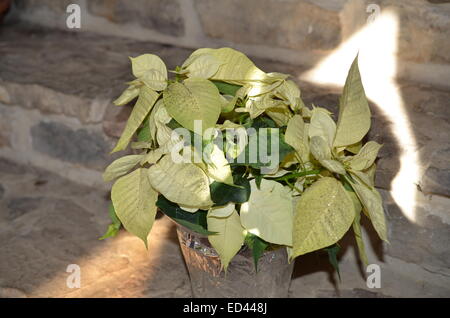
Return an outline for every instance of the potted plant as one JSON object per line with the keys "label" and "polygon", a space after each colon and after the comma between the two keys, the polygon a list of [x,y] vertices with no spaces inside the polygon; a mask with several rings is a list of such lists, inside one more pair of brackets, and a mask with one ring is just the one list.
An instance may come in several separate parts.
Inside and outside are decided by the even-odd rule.
{"label": "potted plant", "polygon": [[287,297],[294,258],[324,248],[336,267],[339,240],[352,228],[363,264],[367,264],[360,224],[362,214],[369,218],[380,238],[386,241],[386,228],[381,196],[374,187],[375,160],[381,145],[371,141],[363,144],[362,140],[370,128],[370,111],[361,80],[356,57],[350,68],[339,104],[337,124],[329,111],[320,107],[303,105],[299,88],[286,74],[264,72],[242,53],[230,48],[211,49],[203,48],[194,51],[184,63],[171,72],[174,76],[170,80],[164,63],[157,55],[145,54],[131,59],[132,72],[136,79],[128,83],[128,87],[114,103],[120,106],[137,99],[124,130],[113,152],[124,150],[130,145],[134,152],[117,159],[104,172],[105,181],[117,179],[112,187],[110,213],[113,222],[103,238],[115,235],[121,225],[146,243],[158,209],[176,223],[179,238],[191,279],[194,296],[227,297]]}

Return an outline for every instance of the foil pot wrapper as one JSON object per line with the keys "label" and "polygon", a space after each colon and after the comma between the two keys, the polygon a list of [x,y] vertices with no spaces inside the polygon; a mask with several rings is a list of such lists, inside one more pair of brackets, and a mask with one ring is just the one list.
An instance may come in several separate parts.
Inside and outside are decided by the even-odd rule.
{"label": "foil pot wrapper", "polygon": [[231,261],[226,272],[222,267],[220,259],[216,251],[210,244],[207,237],[197,233],[177,224],[177,233],[181,248],[190,277],[193,297],[198,298],[287,298],[294,265],[294,262],[289,263],[286,248],[279,248],[264,252],[258,262],[258,267],[256,272],[252,252],[245,244]]}

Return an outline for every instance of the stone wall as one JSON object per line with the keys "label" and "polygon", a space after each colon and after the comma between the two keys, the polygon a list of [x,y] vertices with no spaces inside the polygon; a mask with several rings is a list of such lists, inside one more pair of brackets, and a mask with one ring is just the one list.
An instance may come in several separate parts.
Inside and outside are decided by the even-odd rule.
{"label": "stone wall", "polygon": [[400,26],[398,41],[399,76],[421,82],[450,87],[450,57],[448,53],[450,49],[450,3],[440,3],[444,1],[410,0],[301,0],[219,0],[136,0],[132,1],[118,0],[41,0],[16,0],[16,13],[21,19],[38,24],[67,30],[66,23],[67,14],[65,10],[69,3],[79,3],[82,12],[81,30],[89,31],[192,48],[203,47],[231,46],[242,50],[252,55],[307,66],[312,66],[358,31],[372,14],[392,10],[399,16]]}
{"label": "stone wall", "polygon": [[[114,107],[111,102],[126,87],[124,83],[132,78],[128,57],[150,52],[160,55],[170,68],[180,64],[189,54],[191,47],[229,45],[248,52],[262,70],[289,73],[297,80],[299,75],[345,40],[367,20],[366,2],[337,0],[331,1],[252,0],[240,1],[173,0],[165,1],[78,1],[82,8],[82,31],[69,31],[65,25],[66,5],[75,1],[17,1],[14,13],[20,24],[0,27],[0,157],[21,165],[41,168],[39,175],[50,172],[97,189],[108,190],[110,185],[102,182],[101,172],[115,157],[108,155],[124,126],[131,107]],[[449,83],[444,75],[449,60],[448,39],[448,4],[434,4],[424,1],[379,1],[381,8],[393,3],[401,9],[402,26],[399,59],[427,70],[437,68],[441,71],[411,81],[400,80],[399,87],[418,146],[421,170],[416,197],[415,221],[408,219],[393,200],[390,185],[400,166],[399,156],[404,146],[392,136],[390,122],[372,104],[373,120],[370,138],[384,144],[378,162],[376,184],[384,197],[391,245],[383,245],[373,238],[369,225],[364,232],[371,260],[382,265],[382,290],[368,290],[359,271],[353,238],[344,238],[341,265],[342,282],[339,286],[340,294],[336,293],[326,258],[313,254],[302,257],[295,273],[290,295],[294,297],[312,296],[383,297],[389,296],[450,297],[450,252],[450,202]],[[305,103],[323,106],[335,112],[340,91],[317,87],[308,82],[298,81]],[[15,196],[11,189],[21,188],[28,181],[12,179],[0,184],[0,199]],[[83,201],[86,194],[69,194],[77,201]],[[8,162],[2,168],[7,175],[12,167]],[[27,196],[33,194],[33,188],[23,188]],[[58,181],[58,188],[63,188],[64,181]],[[97,193],[91,200],[102,200]],[[162,14],[145,14],[156,11]],[[296,19],[304,14],[306,19]]]}
{"label": "stone wall", "polygon": [[0,76],[0,156],[49,170],[77,182],[106,189],[108,185],[102,182],[101,173],[110,161],[119,155],[108,155],[122,131],[131,109],[131,105],[115,108],[112,102],[126,86],[125,82],[132,79],[128,56],[134,56],[146,51],[158,52],[171,68],[188,56],[189,50],[177,48],[168,48],[163,45],[85,33],[79,34],[26,27],[15,26],[0,28],[0,37],[2,38]]}

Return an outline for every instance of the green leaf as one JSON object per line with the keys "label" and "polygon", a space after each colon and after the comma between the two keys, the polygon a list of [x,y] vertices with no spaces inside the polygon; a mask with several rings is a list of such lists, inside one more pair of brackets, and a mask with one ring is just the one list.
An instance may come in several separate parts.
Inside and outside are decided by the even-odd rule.
{"label": "green leaf", "polygon": [[221,113],[229,113],[235,109],[236,103],[238,99],[238,96],[234,96],[234,97],[230,95],[225,95],[227,96],[222,95],[222,98]]}
{"label": "green leaf", "polygon": [[259,271],[258,270],[258,262],[260,258],[269,245],[270,244],[266,242],[257,236],[250,233],[247,233],[245,240],[246,245],[252,250],[253,259],[254,259],[255,268],[255,272]]}
{"label": "green leaf", "polygon": [[118,159],[113,162],[108,166],[103,174],[103,178],[105,182],[107,182],[124,175],[127,173],[141,161],[144,155],[128,155]]}
{"label": "green leaf", "polygon": [[181,68],[179,68],[179,71],[193,63],[197,58],[199,56],[205,54],[209,54],[215,49],[207,48],[200,48],[191,53],[191,54],[183,63]]}
{"label": "green leaf", "polygon": [[270,118],[274,120],[279,127],[282,127],[287,125],[289,121],[292,116],[292,114],[288,107],[283,105],[279,105],[279,106],[267,108],[265,112]]}
{"label": "green leaf", "polygon": [[173,220],[177,223],[193,231],[203,235],[212,235],[217,233],[207,230],[207,211],[203,210],[199,210],[193,213],[186,211],[176,204],[168,200],[163,196],[159,195],[156,205],[162,212]]}
{"label": "green leaf", "polygon": [[361,182],[357,179],[353,179],[355,180],[351,184],[354,190],[368,214],[369,214],[371,222],[380,238],[388,243],[387,235],[387,231],[385,218],[381,195],[379,193],[375,188],[370,188],[366,185]]}
{"label": "green leaf", "polygon": [[336,125],[332,118],[327,110],[319,107],[315,107],[312,112],[309,129],[309,134],[310,138],[315,136],[319,136],[323,138],[326,142],[330,149],[332,148],[332,144],[335,137],[336,129]]}
{"label": "green leaf", "polygon": [[365,144],[357,154],[351,158],[348,162],[351,168],[355,170],[364,170],[369,168],[374,162],[382,145],[379,144],[373,141],[370,141]]}
{"label": "green leaf", "polygon": [[[233,179],[230,166],[227,160],[223,151],[215,144],[212,143],[207,146],[212,147],[212,152],[207,156],[206,165],[206,172],[208,176],[216,181],[233,185]],[[204,154],[205,157],[205,151]]]}
{"label": "green leaf", "polygon": [[261,174],[259,174],[255,176],[255,182],[258,189],[260,189],[261,185],[261,184],[263,177]]}
{"label": "green leaf", "polygon": [[213,202],[211,201],[209,185],[209,180],[206,174],[201,169],[192,163],[174,163],[170,155],[165,155],[159,162],[151,166],[148,170],[150,181],[154,189],[163,195],[169,200],[178,204],[185,206],[203,208],[211,206]]}
{"label": "green leaf", "polygon": [[314,136],[310,138],[310,150],[315,159],[316,159],[320,162],[321,160],[330,159],[332,158],[331,151],[331,150],[325,139],[321,136]]}
{"label": "green leaf", "polygon": [[265,117],[262,116],[257,118],[252,121],[249,127],[250,127],[254,128],[258,130],[261,128],[278,128],[276,124],[272,119]]}
{"label": "green leaf", "polygon": [[125,105],[134,99],[139,95],[140,88],[133,85],[130,85],[117,99],[112,102],[117,106],[120,106]]}
{"label": "green leaf", "polygon": [[187,228],[188,229],[200,234],[207,236],[210,235],[216,235],[217,233],[218,232],[209,231],[204,229],[204,228],[197,224],[192,223],[182,219],[172,218],[175,222]]}
{"label": "green leaf", "polygon": [[[285,137],[278,128],[261,128],[256,130],[256,133],[248,134],[249,142],[244,149],[245,158],[239,158],[236,162],[230,163],[233,165],[248,165],[254,168],[259,169],[263,167],[278,166],[286,157],[295,150],[290,145],[285,142]],[[278,143],[278,152],[276,148],[272,149],[272,138],[278,138],[278,142],[274,140],[274,143]],[[251,144],[256,145],[252,151]],[[278,162],[274,159],[278,158]],[[261,130],[265,129],[265,132]]]}
{"label": "green leaf", "polygon": [[164,148],[158,148],[150,151],[146,154],[144,156],[140,163],[142,167],[146,163],[150,164],[154,164],[158,162],[158,161],[166,152]]}
{"label": "green leaf", "polygon": [[362,234],[360,222],[361,216],[361,211],[360,209],[357,213],[356,211],[355,219],[353,223],[353,229],[356,241],[358,247],[359,255],[362,263],[366,268],[368,265],[368,259],[366,254],[365,247]]}
{"label": "green leaf", "polygon": [[157,56],[153,54],[144,54],[134,58],[130,57],[132,65],[132,69],[133,75],[137,78],[141,77],[146,72],[153,69],[160,71],[162,73],[168,73],[164,62]]}
{"label": "green leaf", "polygon": [[208,215],[207,221],[208,223],[208,229],[217,233],[216,235],[208,236],[209,241],[219,255],[221,260],[222,265],[226,271],[230,261],[233,258],[243,245],[245,236],[244,233],[244,228],[242,227],[238,213],[234,210],[232,214],[225,218],[219,218]]}
{"label": "green leaf", "polygon": [[214,127],[220,115],[222,102],[219,92],[215,85],[206,79],[189,78],[182,84],[177,82],[170,84],[164,92],[164,103],[168,113],[172,117],[185,128],[194,131],[194,120],[202,120],[202,132],[211,127]]}
{"label": "green leaf", "polygon": [[371,187],[374,187],[375,183],[376,166],[375,162],[374,164],[364,171],[363,172],[368,176],[369,180],[370,181],[368,185]]}
{"label": "green leaf", "polygon": [[150,134],[150,129],[147,124],[146,126],[144,121],[144,127],[143,125],[142,129],[139,129],[137,135],[137,141],[142,142],[150,142],[152,137]]}
{"label": "green leaf", "polygon": [[169,120],[169,123],[172,119],[168,114],[164,106],[164,104],[163,99],[159,99],[155,104],[148,118],[149,118],[149,130],[150,128],[151,139],[158,142],[158,139],[162,138],[158,138],[157,135],[157,131],[159,135],[160,134],[159,130],[164,130],[164,129],[166,125],[165,121]]}
{"label": "green leaf", "polygon": [[[213,55],[222,62],[217,72],[211,78],[212,80],[225,81],[234,84],[241,85],[247,83],[257,83],[257,82],[267,80],[271,82],[276,80],[268,77],[265,73],[255,66],[253,62],[246,56],[240,52],[230,48],[220,48],[218,49],[208,49],[199,52],[203,53],[205,52]],[[199,54],[197,49],[193,54]]]}
{"label": "green leaf", "polygon": [[348,73],[342,96],[340,97],[339,112],[339,116],[337,124],[336,136],[334,142],[334,147],[338,147],[352,145],[360,141],[370,129],[370,119],[371,115],[369,107],[362,83],[358,67],[358,57],[356,57],[352,64]]}
{"label": "green leaf", "polygon": [[112,152],[115,152],[126,149],[133,135],[142,123],[148,114],[158,98],[159,94],[152,90],[144,86],[143,86],[140,91],[139,97],[132,111],[128,120],[125,128],[118,142]]}
{"label": "green leaf", "polygon": [[285,81],[290,75],[288,74],[277,72],[272,72],[265,74],[270,78],[271,78],[275,80]]}
{"label": "green leaf", "polygon": [[356,143],[345,147],[346,150],[354,154],[357,154],[360,150],[362,147],[362,143],[361,141]]}
{"label": "green leaf", "polygon": [[138,141],[136,142],[132,142],[131,145],[131,149],[139,149],[137,150],[144,149],[152,149],[153,147],[151,143],[150,142],[142,141]]}
{"label": "green leaf", "polygon": [[164,90],[167,86],[167,74],[164,74],[157,70],[151,69],[153,70],[146,71],[140,78],[141,81],[148,87],[156,91],[160,91]]}
{"label": "green leaf", "polygon": [[329,246],[340,240],[350,227],[355,217],[354,207],[350,197],[339,181],[334,178],[329,177],[325,177],[320,179],[307,188],[297,202],[293,228],[293,251],[292,258]]}
{"label": "green leaf", "polygon": [[313,136],[310,141],[310,149],[312,154],[320,163],[324,167],[332,172],[340,174],[345,174],[346,172],[344,166],[339,162],[331,158],[331,150],[326,142],[323,137],[319,136]]}
{"label": "green leaf", "polygon": [[237,176],[234,176],[234,182],[235,186],[229,185],[224,183],[216,182],[216,181],[210,184],[211,198],[213,202],[217,205],[222,206],[228,204],[229,202],[238,203],[242,203],[247,202],[250,196],[251,189],[249,181],[245,178]]}
{"label": "green leaf", "polygon": [[168,113],[166,109],[161,99],[161,103],[157,102],[156,106],[160,106],[151,113],[152,116],[154,112],[154,117],[150,116],[150,131],[152,136],[155,135],[157,143],[161,147],[170,142],[172,135],[172,130],[169,126],[169,124],[173,119]]}
{"label": "green leaf", "polygon": [[182,66],[182,73],[187,73],[187,77],[207,79],[213,76],[217,71],[222,62],[213,55],[206,53],[202,53],[204,54],[199,54],[194,56],[186,61]]}
{"label": "green leaf", "polygon": [[224,82],[218,81],[212,81],[213,84],[216,85],[216,86],[221,94],[226,95],[235,96],[237,91],[243,86],[240,85],[232,84]]}
{"label": "green leaf", "polygon": [[152,138],[150,128],[150,116],[148,115],[143,122],[141,127],[137,129],[137,141],[142,142],[151,142],[152,140]]}
{"label": "green leaf", "polygon": [[358,248],[361,261],[366,268],[368,264],[367,254],[366,256],[364,243],[362,235],[360,222],[361,216],[362,206],[360,201],[350,184],[345,178],[340,181],[343,181],[344,187],[347,191],[351,198],[354,205],[355,214],[355,218],[352,225],[356,241]]}
{"label": "green leaf", "polygon": [[347,183],[349,190],[346,187],[347,192],[349,195],[353,203],[354,209],[356,214],[360,213],[362,209],[362,205],[359,199],[353,189],[354,188],[351,188],[350,184]]}
{"label": "green leaf", "polygon": [[331,159],[327,160],[327,159],[320,161],[321,165],[330,171],[333,172],[340,174],[345,174],[346,172],[344,166],[338,161]]}
{"label": "green leaf", "polygon": [[103,236],[99,238],[99,240],[103,240],[110,237],[115,237],[118,233],[120,229],[120,228],[113,224],[109,224],[107,230]]}
{"label": "green leaf", "polygon": [[240,211],[242,225],[249,232],[260,237],[266,241],[271,243],[292,246],[292,224],[293,218],[292,195],[290,190],[277,182],[263,179],[259,190],[256,184],[255,180],[250,181],[251,193],[248,202],[242,204]]}
{"label": "green leaf", "polygon": [[120,229],[121,225],[121,223],[116,214],[112,203],[110,203],[108,209],[108,213],[113,224],[109,224],[107,230],[103,236],[99,238],[99,240],[103,240],[107,238],[116,236]]}
{"label": "green leaf", "polygon": [[309,161],[309,150],[310,152],[308,141],[308,132],[305,124],[302,117],[299,115],[294,115],[289,121],[287,127],[285,135],[285,139],[286,143],[292,146],[298,154],[303,162],[304,163]]}
{"label": "green leaf", "polygon": [[340,282],[341,280],[341,278],[339,269],[339,265],[337,257],[338,252],[339,254],[340,248],[337,244],[335,244],[332,246],[324,249],[327,251],[330,263],[336,271],[338,275]]}
{"label": "green leaf", "polygon": [[152,188],[148,180],[147,169],[139,168],[131,173],[122,177],[115,182],[111,191],[111,197],[117,216],[122,223],[126,230],[142,239],[147,247],[147,237],[152,227],[156,214],[157,209],[155,204],[157,199],[157,193]]}
{"label": "green leaf", "polygon": [[286,101],[293,111],[299,110],[301,107],[302,103],[300,97],[300,90],[293,80],[288,80],[287,81],[283,81],[283,82],[276,90],[275,94],[280,97]]}
{"label": "green leaf", "polygon": [[117,216],[114,206],[112,202],[111,201],[108,207],[108,214],[110,218],[114,225],[119,226],[121,225],[121,222]]}
{"label": "green leaf", "polygon": [[213,217],[224,218],[222,217],[227,217],[231,215],[235,209],[235,204],[231,202],[223,206],[215,206],[210,208],[209,212],[209,216]]}
{"label": "green leaf", "polygon": [[350,169],[349,168],[349,173],[352,178],[354,179],[358,179],[364,183],[364,184],[370,188],[372,188],[374,187],[373,183],[373,179],[366,173],[362,171],[357,171]]}
{"label": "green leaf", "polygon": [[130,57],[132,65],[132,71],[134,76],[142,81],[146,85],[151,89],[159,91],[164,90],[167,85],[167,71],[166,67],[164,63],[158,56],[151,54],[144,54],[134,58]]}

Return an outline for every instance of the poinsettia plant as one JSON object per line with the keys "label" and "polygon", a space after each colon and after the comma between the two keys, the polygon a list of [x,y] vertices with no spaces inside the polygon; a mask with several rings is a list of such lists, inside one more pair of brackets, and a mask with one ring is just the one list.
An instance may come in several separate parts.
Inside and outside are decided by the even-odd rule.
{"label": "poinsettia plant", "polygon": [[145,54],[131,59],[132,72],[135,78],[114,102],[118,107],[137,99],[124,130],[113,152],[124,150],[130,146],[133,152],[118,159],[108,166],[104,174],[105,182],[117,179],[112,187],[110,213],[113,222],[104,237],[115,236],[121,225],[146,243],[158,209],[181,226],[206,236],[217,252],[225,269],[244,244],[252,249],[255,263],[265,250],[276,248],[287,248],[289,259],[324,248],[335,265],[339,241],[352,227],[363,263],[368,264],[361,233],[360,220],[363,214],[369,218],[380,238],[387,241],[385,220],[381,197],[374,187],[375,160],[381,145],[372,141],[363,144],[363,139],[369,130],[371,122],[369,106],[363,88],[356,58],[350,68],[339,104],[339,113],[336,123],[328,110],[312,105],[308,107],[302,102],[300,90],[287,74],[264,72],[242,53],[230,48],[211,49],[204,48],[194,51],[181,66],[170,72],[174,76],[169,79],[165,64],[157,55]]}

